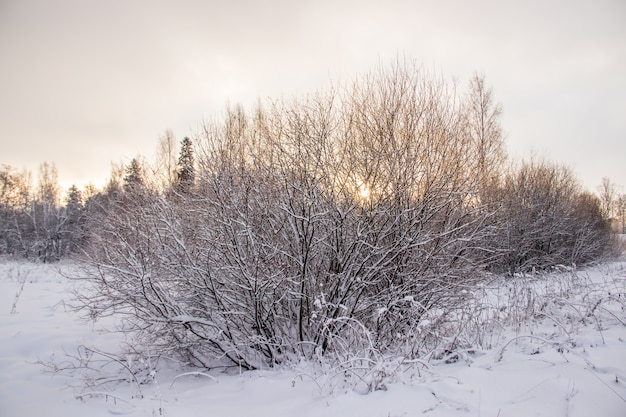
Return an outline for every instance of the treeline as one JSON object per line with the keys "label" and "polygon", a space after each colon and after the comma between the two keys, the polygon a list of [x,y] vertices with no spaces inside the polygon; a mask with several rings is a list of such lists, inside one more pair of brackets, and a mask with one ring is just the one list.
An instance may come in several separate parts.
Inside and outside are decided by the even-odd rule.
{"label": "treeline", "polygon": [[56,167],[44,162],[39,169],[37,186],[33,187],[31,173],[26,171],[20,172],[6,165],[0,169],[0,254],[47,262],[57,261],[78,249],[82,245],[85,228],[86,210],[83,199],[83,193],[74,185],[68,190],[64,201],[60,201],[60,195]]}
{"label": "treeline", "polygon": [[[1,165],[0,170],[0,255],[43,262],[55,262],[71,255],[81,255],[86,244],[85,237],[90,226],[109,204],[131,194],[134,188],[149,188],[162,192],[172,186],[176,180],[177,170],[174,155],[176,145],[170,131],[160,140],[159,159],[148,168],[148,164],[139,157],[132,159],[128,166],[115,165],[107,184],[101,190],[90,184],[81,190],[75,184],[66,190],[60,189],[56,165],[45,162],[40,165],[35,182],[32,173],[26,170],[19,171],[8,165]],[[181,147],[191,149],[191,139],[185,138],[181,143]],[[182,171],[181,176],[183,182],[192,174]],[[166,162],[163,157],[170,158]]]}
{"label": "treeline", "polygon": [[[542,159],[512,164],[507,161],[499,118],[501,110],[481,77],[473,77],[466,92],[417,68],[398,65],[359,77],[354,83],[300,99],[276,101],[247,113],[240,107],[228,108],[222,120],[204,124],[202,132],[182,142],[177,154],[170,134],[162,140],[159,155],[151,165],[137,158],[115,174],[106,189],[90,197],[82,207],[76,243],[65,245],[59,256],[78,247],[90,267],[90,281],[96,290],[82,300],[93,317],[113,312],[125,316],[124,325],[136,333],[138,346],[146,345],[159,354],[181,356],[199,366],[210,367],[225,363],[251,369],[303,357],[350,354],[372,350],[417,355],[437,336],[420,333],[418,324],[428,312],[441,311],[441,332],[445,332],[445,320],[473,286],[491,272],[512,274],[594,261],[610,254],[615,243],[598,198],[582,190],[571,171]],[[19,205],[3,204],[3,226],[11,228]],[[27,251],[13,241],[3,248],[18,247],[28,256],[41,256],[38,248]],[[30,229],[24,236],[39,236]]]}

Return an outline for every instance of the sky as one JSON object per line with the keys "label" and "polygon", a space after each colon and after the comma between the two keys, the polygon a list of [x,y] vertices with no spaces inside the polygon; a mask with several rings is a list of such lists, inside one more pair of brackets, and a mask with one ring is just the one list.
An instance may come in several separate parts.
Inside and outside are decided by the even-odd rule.
{"label": "sky", "polygon": [[174,0],[0,0],[0,163],[35,172],[42,162],[56,163],[61,185],[102,184],[109,175],[112,161],[126,163],[139,154],[150,158],[156,152],[158,141],[169,128],[179,140],[196,132],[203,121],[222,115],[227,102],[250,108],[260,100],[302,96],[352,78],[402,57],[414,61],[464,87],[475,72],[483,74],[503,108],[502,123],[510,156],[517,159],[536,154],[570,167],[586,188],[594,192],[604,176],[626,188],[626,0],[427,1],[417,0],[267,0]]}

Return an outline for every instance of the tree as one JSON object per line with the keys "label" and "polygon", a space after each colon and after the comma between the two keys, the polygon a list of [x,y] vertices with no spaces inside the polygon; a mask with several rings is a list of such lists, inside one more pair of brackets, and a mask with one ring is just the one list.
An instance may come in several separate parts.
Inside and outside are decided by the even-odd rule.
{"label": "tree", "polygon": [[49,164],[45,162],[40,165],[37,187],[37,200],[41,203],[53,207],[57,207],[59,204],[59,197],[58,174],[55,164]]}
{"label": "tree", "polygon": [[176,144],[176,140],[172,131],[167,130],[159,140],[158,148],[156,157],[155,170],[156,175],[160,180],[160,186],[162,190],[168,190],[175,184],[177,175]]}
{"label": "tree", "polygon": [[0,253],[15,255],[28,256],[31,245],[29,238],[31,231],[28,225],[32,224],[30,215],[30,211],[32,207],[31,203],[33,196],[31,174],[27,171],[18,172],[9,166],[3,165],[0,171],[0,219],[1,225],[0,229],[1,233]]}
{"label": "tree", "polygon": [[621,220],[621,232],[622,234],[626,234],[626,194],[620,194],[616,201],[616,209],[617,215],[619,220]]}
{"label": "tree", "polygon": [[37,192],[32,203],[32,211],[31,216],[33,224],[33,245],[32,250],[41,261],[45,262],[59,260],[63,254],[63,246],[61,240],[61,224],[59,198],[58,176],[55,164],[44,163],[40,165],[37,187]]}
{"label": "tree", "polygon": [[128,194],[133,194],[137,193],[144,187],[143,170],[140,163],[138,158],[133,158],[128,166],[124,169],[125,175],[123,181],[123,187],[124,191]]}
{"label": "tree", "polygon": [[180,152],[178,160],[176,175],[176,187],[179,192],[188,192],[193,187],[195,179],[194,157],[192,141],[186,136],[181,142]]}
{"label": "tree", "polygon": [[602,206],[602,212],[605,219],[609,219],[613,217],[614,213],[614,209],[616,196],[617,191],[616,186],[608,177],[603,177],[600,186],[598,187],[599,195]]}
{"label": "tree", "polygon": [[502,106],[494,102],[491,89],[486,86],[484,76],[475,74],[470,81],[469,93],[468,97],[467,121],[470,139],[477,154],[475,158],[475,168],[480,178],[480,183],[484,184],[485,180],[490,180],[499,175],[505,158],[504,138],[500,122],[500,118],[502,111]]}
{"label": "tree", "polygon": [[63,216],[62,239],[65,245],[64,252],[69,253],[76,251],[80,246],[83,241],[85,222],[85,211],[83,199],[81,191],[74,184],[68,189],[65,205],[63,212]]}

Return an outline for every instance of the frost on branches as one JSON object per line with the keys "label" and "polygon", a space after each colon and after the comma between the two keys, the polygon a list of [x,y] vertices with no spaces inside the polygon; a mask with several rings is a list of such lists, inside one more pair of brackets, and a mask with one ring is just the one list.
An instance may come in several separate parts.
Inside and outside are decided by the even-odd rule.
{"label": "frost on branches", "polygon": [[205,125],[193,154],[187,139],[188,170],[181,185],[162,191],[142,182],[123,190],[89,220],[86,250],[90,288],[81,294],[81,308],[95,318],[113,313],[123,318],[124,330],[133,334],[137,346],[150,346],[153,354],[176,357],[198,367],[235,366],[246,370],[305,360],[326,360],[337,363],[356,357],[380,363],[380,357],[417,358],[448,340],[458,344],[447,333],[449,320],[458,320],[458,309],[472,290],[491,272],[517,272],[596,259],[611,245],[595,201],[581,194],[571,177],[540,164],[527,164],[514,173],[505,174],[503,140],[498,118],[500,111],[480,78],[474,78],[466,95],[459,96],[450,85],[417,69],[398,66],[366,75],[338,91],[287,102],[275,102],[248,115],[240,108],[230,108],[223,122]]}

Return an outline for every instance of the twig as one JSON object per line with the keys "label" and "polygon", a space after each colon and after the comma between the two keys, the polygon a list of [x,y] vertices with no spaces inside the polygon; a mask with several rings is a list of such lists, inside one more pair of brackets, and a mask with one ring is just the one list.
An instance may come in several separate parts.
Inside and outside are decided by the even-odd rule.
{"label": "twig", "polygon": [[91,392],[90,392],[78,395],[75,398],[79,400],[83,400],[86,397],[104,397],[106,402],[106,400],[110,397],[115,401],[120,401],[125,403],[135,408],[135,405],[129,401],[125,399],[110,393],[106,392],[97,391],[93,391]]}
{"label": "twig", "polygon": [[295,382],[296,378],[300,377],[301,379],[305,376],[312,380],[317,386],[321,396],[321,394],[323,390],[322,386],[319,383],[316,378],[306,373],[298,373],[292,380],[292,386],[295,386]]}
{"label": "twig", "polygon": [[18,302],[23,291],[28,273],[22,274],[21,270],[18,270],[17,273],[18,281],[21,285],[16,293],[13,301],[12,308],[10,313],[12,314],[16,314],[17,310],[16,310]]}
{"label": "twig", "polygon": [[98,354],[111,360],[115,362],[127,370],[131,379],[135,381],[136,386],[139,393],[139,395],[143,396],[142,389],[141,391],[140,383],[135,374],[130,368],[130,367],[121,360],[110,354],[87,347],[83,345],[82,348],[87,352]]}
{"label": "twig", "polygon": [[219,380],[211,375],[208,374],[203,372],[196,371],[194,372],[188,372],[181,374],[178,375],[174,377],[169,387],[169,389],[171,389],[175,382],[180,378],[186,376],[203,376],[208,378],[216,382],[217,383],[219,383]]}
{"label": "twig", "polygon": [[550,345],[550,344],[554,345],[554,342],[551,342],[543,338],[537,336],[531,335],[521,335],[515,337],[511,339],[503,345],[498,354],[496,358],[496,362],[500,362],[503,358],[504,350],[513,342],[523,338],[527,338],[536,339]]}

